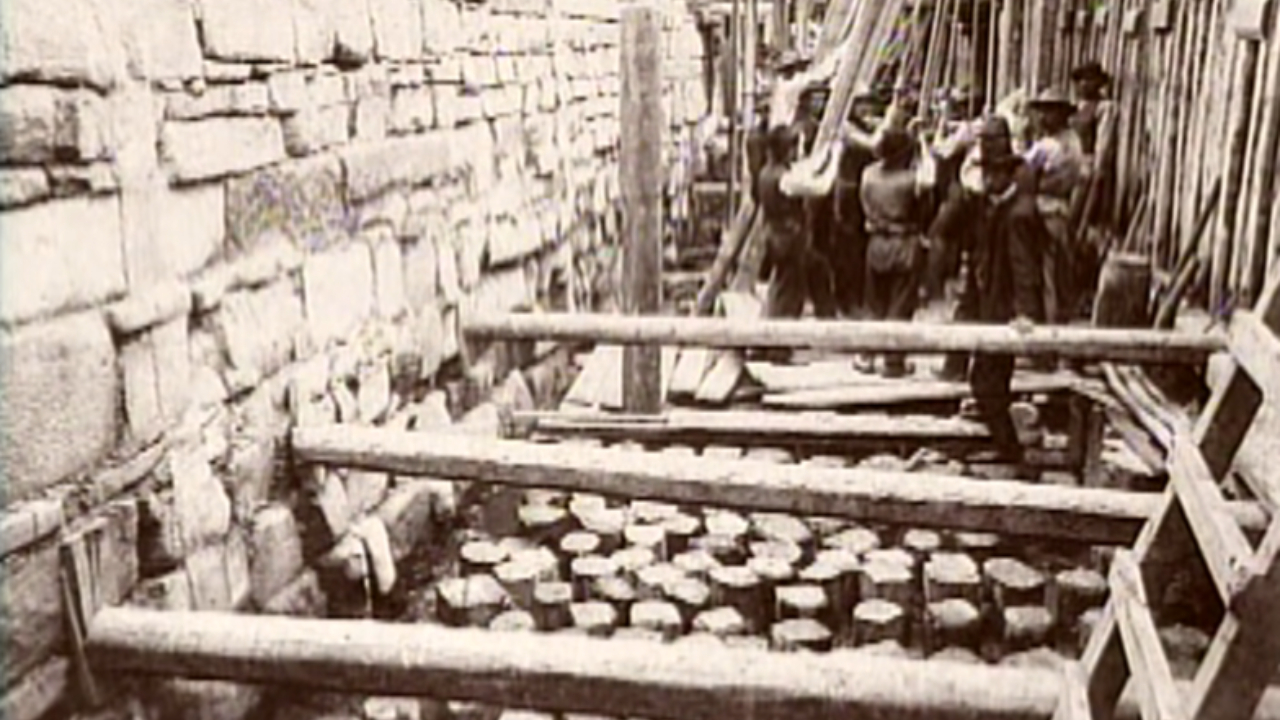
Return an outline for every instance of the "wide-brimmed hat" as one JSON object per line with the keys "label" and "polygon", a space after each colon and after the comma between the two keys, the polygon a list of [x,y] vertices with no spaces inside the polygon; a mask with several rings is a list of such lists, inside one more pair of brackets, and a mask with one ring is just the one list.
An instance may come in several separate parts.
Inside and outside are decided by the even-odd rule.
{"label": "wide-brimmed hat", "polygon": [[1111,80],[1110,74],[1106,72],[1101,64],[1096,61],[1089,61],[1077,67],[1071,72],[1070,76],[1071,82],[1086,82],[1093,83],[1104,86],[1110,84]]}
{"label": "wide-brimmed hat", "polygon": [[1034,110],[1063,112],[1067,113],[1074,112],[1075,106],[1064,92],[1056,88],[1045,89],[1027,102],[1027,108]]}
{"label": "wide-brimmed hat", "polygon": [[980,155],[976,163],[983,167],[995,167],[1006,166],[1017,162],[1019,158],[1013,149],[1010,127],[1006,120],[998,116],[992,116],[985,119],[978,132],[978,146]]}
{"label": "wide-brimmed hat", "polygon": [[810,59],[794,50],[788,50],[781,53],[775,64],[776,70],[788,70],[799,69],[806,66],[810,63]]}

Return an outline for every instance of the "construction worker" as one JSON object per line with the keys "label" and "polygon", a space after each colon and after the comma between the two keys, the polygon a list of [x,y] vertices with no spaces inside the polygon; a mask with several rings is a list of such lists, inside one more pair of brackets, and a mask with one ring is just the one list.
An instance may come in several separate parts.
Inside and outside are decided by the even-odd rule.
{"label": "construction worker", "polygon": [[875,161],[872,142],[852,142],[853,133],[870,138],[875,129],[876,120],[872,118],[879,108],[877,95],[864,93],[854,97],[848,121],[853,130],[843,138],[838,172],[833,192],[834,220],[832,227],[832,273],[834,279],[836,302],[842,315],[849,318],[857,317],[865,312],[866,251],[867,236],[860,195],[862,172]]}
{"label": "construction worker", "polygon": [[1086,175],[1085,158],[1080,139],[1069,123],[1076,109],[1063,93],[1056,90],[1048,90],[1029,101],[1033,142],[1025,157],[1034,175],[1036,205],[1048,234],[1042,268],[1045,320],[1051,324],[1064,324],[1072,318],[1075,300],[1071,262],[1074,255],[1071,219],[1071,200]]}
{"label": "construction worker", "polygon": [[1111,77],[1097,61],[1090,61],[1073,70],[1070,77],[1076,110],[1071,119],[1071,125],[1080,137],[1083,151],[1087,156],[1091,156],[1096,152],[1098,132],[1106,114],[1111,110],[1112,103],[1105,97],[1111,82]]}
{"label": "construction worker", "polygon": [[[1009,323],[1026,332],[1042,317],[1040,258],[1044,230],[1037,211],[1030,168],[1013,150],[1009,125],[1003,118],[995,117],[986,120],[978,135],[977,165],[982,173],[981,191],[951,195],[951,205],[936,218],[932,232],[960,243],[969,255],[970,279],[960,300],[974,320],[986,323]],[[990,432],[1002,461],[1022,466],[1024,454],[1009,410],[1012,400],[1010,386],[1015,360],[1009,355],[974,354],[968,376],[979,414]]]}
{"label": "construction worker", "polygon": [[[905,130],[891,126],[882,131],[876,150],[877,161],[865,169],[861,178],[860,196],[868,239],[866,292],[869,314],[876,319],[911,320],[918,305],[920,272],[924,258],[922,231],[922,195],[913,163],[916,151],[915,139]],[[903,377],[911,371],[901,353],[885,353],[883,359],[882,374],[886,377]],[[859,370],[871,370],[864,356],[858,363]]]}
{"label": "construction worker", "polygon": [[780,125],[769,130],[767,162],[761,171],[756,192],[766,234],[767,251],[772,267],[765,313],[771,318],[797,318],[801,316],[808,296],[807,278],[809,258],[805,229],[804,204],[802,199],[785,196],[779,184],[796,156],[798,138],[794,128],[789,125]]}
{"label": "construction worker", "polygon": [[[835,292],[834,267],[836,263],[833,243],[832,228],[834,212],[834,198],[831,193],[804,199],[806,228],[808,239],[809,259],[807,280],[809,297],[813,303],[815,317],[831,319],[837,318],[839,309]],[[795,120],[795,124],[803,153],[807,155],[812,152],[817,133],[830,95],[830,90],[826,83],[811,83],[801,94]]]}

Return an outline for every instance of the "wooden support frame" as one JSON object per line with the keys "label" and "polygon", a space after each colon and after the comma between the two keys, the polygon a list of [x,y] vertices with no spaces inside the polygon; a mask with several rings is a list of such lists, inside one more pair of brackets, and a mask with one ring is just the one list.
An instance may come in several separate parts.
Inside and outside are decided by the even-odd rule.
{"label": "wooden support frame", "polygon": [[465,319],[463,330],[468,337],[501,339],[530,338],[557,341],[591,341],[614,344],[650,344],[731,348],[807,348],[848,352],[877,352],[896,351],[922,353],[973,352],[1024,355],[1056,354],[1065,357],[1139,363],[1200,363],[1211,353],[1226,349],[1224,338],[1217,334],[1193,334],[1167,331],[1043,326],[1024,333],[1007,326],[968,324],[937,325],[906,322],[876,321],[805,321],[671,317],[639,317],[555,313],[477,314]]}
{"label": "wooden support frame", "polygon": [[[107,608],[95,617],[89,637],[89,653],[97,665],[137,674],[290,685],[351,693],[438,697],[549,711],[613,714],[631,713],[661,720],[718,720],[724,717],[750,717],[754,720],[834,720],[852,717],[945,720],[1047,720],[1056,708],[1062,685],[1061,674],[1047,670],[930,662],[853,654],[788,654],[737,648],[653,644],[645,641],[542,634],[505,634],[498,643],[490,631],[350,620],[327,620],[207,612],[178,613],[136,608]],[[1258,720],[1280,720],[1280,691],[1266,696]],[[1128,697],[1118,713],[1125,720],[1137,718],[1138,706]]]}
{"label": "wooden support frame", "polygon": [[[1083,663],[1088,672],[1088,694],[1093,718],[1110,719],[1116,701],[1131,675],[1145,691],[1144,717],[1155,718],[1185,717],[1195,720],[1248,720],[1254,716],[1280,659],[1280,516],[1273,516],[1257,551],[1226,515],[1217,483],[1224,479],[1263,402],[1279,402],[1272,363],[1280,332],[1280,277],[1264,288],[1256,310],[1256,324],[1246,314],[1240,323],[1233,323],[1232,350],[1235,362],[1226,380],[1218,386],[1192,430],[1181,428],[1175,441],[1171,482],[1152,517],[1140,533],[1131,555],[1121,553],[1113,580],[1112,597],[1086,648]],[[1190,693],[1184,697],[1170,687],[1167,664],[1158,643],[1147,637],[1154,628],[1149,612],[1139,614],[1131,592],[1127,596],[1124,587],[1164,587],[1170,565],[1185,561],[1189,555],[1202,557],[1224,603],[1225,615],[1198,671]],[[1252,479],[1258,496],[1273,503],[1280,487],[1280,471],[1271,470],[1266,477]]]}
{"label": "wooden support frame", "polygon": [[[974,530],[1093,543],[1129,544],[1160,501],[1157,495],[1100,489],[1038,485],[1025,482],[981,480],[934,474],[776,465],[749,459],[729,463],[717,459],[646,455],[643,463],[619,463],[618,450],[572,447],[337,425],[294,429],[292,439],[294,456],[299,461],[389,472],[526,487],[571,490],[682,503]],[[1231,503],[1232,516],[1246,528],[1264,528],[1267,518],[1261,507],[1248,503]]]}

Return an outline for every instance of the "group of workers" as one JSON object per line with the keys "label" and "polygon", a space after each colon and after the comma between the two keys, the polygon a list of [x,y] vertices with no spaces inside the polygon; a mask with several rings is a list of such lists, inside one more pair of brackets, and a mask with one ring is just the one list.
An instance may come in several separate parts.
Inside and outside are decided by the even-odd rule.
{"label": "group of workers", "polygon": [[[954,319],[967,322],[1008,323],[1025,330],[1035,323],[1064,324],[1076,318],[1090,300],[1098,266],[1097,249],[1075,236],[1082,192],[1099,168],[1099,135],[1109,127],[1108,74],[1095,62],[1072,72],[1073,98],[1057,90],[1044,91],[1017,107],[1011,102],[994,114],[950,118],[932,138],[916,115],[919,101],[901,92],[863,94],[855,98],[841,134],[838,171],[833,192],[813,198],[791,191],[788,180],[798,156],[809,153],[830,91],[819,84],[805,88],[792,122],[764,122],[750,131],[747,152],[754,196],[762,216],[767,239],[768,315],[773,318],[800,317],[809,302],[818,318],[911,320],[922,302],[942,299],[949,280],[959,285]],[[969,379],[981,418],[986,422],[1003,457],[1021,466],[1023,452],[1008,412],[1014,360],[1011,356],[952,354],[938,373],[946,379]],[[890,352],[881,358],[879,373],[899,378],[912,372],[904,355]],[[804,66],[793,56],[778,63],[783,79]],[[862,356],[855,363],[861,371],[876,372],[875,358]]]}

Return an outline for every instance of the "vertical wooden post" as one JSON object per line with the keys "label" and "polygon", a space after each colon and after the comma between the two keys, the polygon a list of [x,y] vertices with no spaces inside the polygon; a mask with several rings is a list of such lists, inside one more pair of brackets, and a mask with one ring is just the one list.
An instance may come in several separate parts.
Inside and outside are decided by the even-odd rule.
{"label": "vertical wooden post", "polygon": [[[620,170],[625,213],[624,258],[624,307],[630,315],[657,314],[661,303],[662,214],[662,149],[664,128],[661,75],[661,22],[656,8],[631,5],[623,10],[621,117],[622,123]],[[661,408],[660,346],[626,346],[623,365],[623,403],[626,411],[636,413],[658,413]]]}
{"label": "vertical wooden post", "polygon": [[789,9],[789,0],[772,0],[772,18],[773,26],[772,47],[779,52],[786,51],[792,47],[790,34]]}

